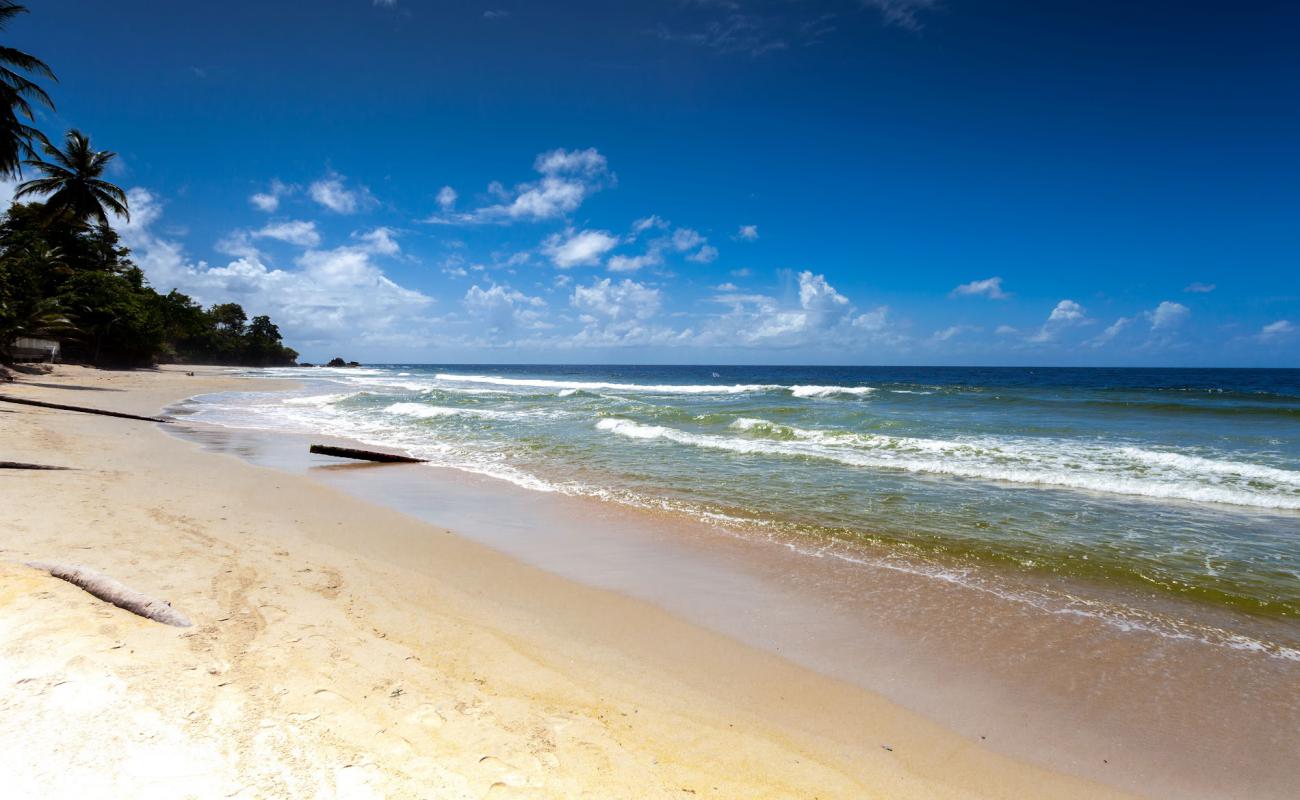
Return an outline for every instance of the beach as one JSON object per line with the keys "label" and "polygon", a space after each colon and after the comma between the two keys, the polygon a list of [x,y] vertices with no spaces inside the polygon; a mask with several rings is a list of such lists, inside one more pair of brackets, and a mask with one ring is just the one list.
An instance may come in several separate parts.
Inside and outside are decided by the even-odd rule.
{"label": "beach", "polygon": [[[682,551],[677,544],[625,544],[641,530],[626,515],[548,507],[546,494],[501,495],[492,482],[437,482],[425,466],[259,467],[257,454],[306,451],[303,442],[167,425],[5,404],[0,409],[7,459],[72,467],[62,472],[5,471],[0,680],[8,684],[0,725],[16,745],[0,756],[18,796],[253,797],[1005,797],[1226,796],[1210,775],[1230,765],[1245,797],[1285,796],[1293,772],[1284,763],[1288,666],[1257,674],[1234,652],[1198,659],[1200,651],[1144,652],[1141,639],[1115,640],[1090,659],[1074,656],[1090,628],[1054,626],[960,595],[931,594],[937,614],[918,609],[885,625],[834,593],[767,580],[732,544]],[[152,415],[188,397],[222,392],[291,390],[292,381],[243,378],[217,368],[117,372],[63,367],[4,387],[5,395]],[[24,564],[34,560],[83,564],[170,603],[195,623],[176,629],[137,617]],[[495,505],[489,526],[536,530],[546,550],[573,556],[548,562],[517,539],[462,535],[418,518],[431,508],[473,529]],[[994,615],[1001,621],[978,630],[980,641],[1015,651],[998,665],[1011,687],[979,673],[990,662],[963,635]],[[916,584],[875,575],[869,595],[877,608],[917,592]],[[1201,698],[1161,715],[1175,685]],[[585,519],[566,550],[549,529]],[[1056,650],[1061,656],[1056,677],[1040,675]],[[686,572],[683,554],[714,571]],[[761,569],[788,569],[762,552]],[[1141,659],[1170,672],[1143,675]]]}
{"label": "beach", "polygon": [[[442,531],[312,482],[203,452],[148,423],[7,405],[2,413],[7,458],[73,467],[67,472],[6,472],[0,640],[5,695],[0,723],[11,746],[0,756],[12,796],[257,797],[679,797],[1098,797],[1112,794],[1096,783],[1017,763],[876,697],[681,621],[644,603],[565,581]],[[228,389],[240,382],[218,370],[115,373],[65,367],[5,388],[6,394],[148,415],[191,394]],[[36,559],[86,564],[146,593],[165,598],[195,622],[186,630],[144,620],[23,564]],[[382,539],[422,541],[415,558],[429,559],[441,580],[360,553]],[[356,540],[351,551],[321,543],[323,529]]]}

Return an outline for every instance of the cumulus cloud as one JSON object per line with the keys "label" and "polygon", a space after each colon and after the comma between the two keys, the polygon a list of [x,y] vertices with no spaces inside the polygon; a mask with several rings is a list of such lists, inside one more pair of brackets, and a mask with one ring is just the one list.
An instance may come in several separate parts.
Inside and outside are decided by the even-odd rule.
{"label": "cumulus cloud", "polygon": [[1187,285],[1183,291],[1189,293],[1208,293],[1214,291],[1217,285],[1210,283],[1194,282]]}
{"label": "cumulus cloud", "polygon": [[1150,322],[1152,331],[1167,331],[1179,327],[1190,315],[1189,309],[1185,306],[1175,302],[1163,301],[1152,311],[1145,313]]}
{"label": "cumulus cloud", "polygon": [[745,241],[753,241],[759,238],[758,225],[749,224],[740,226],[734,238]]}
{"label": "cumulus cloud", "polygon": [[668,227],[668,223],[657,215],[653,215],[635,220],[632,226],[632,240],[638,235],[652,229],[664,229]]}
{"label": "cumulus cloud", "polygon": [[[708,239],[694,229],[679,226],[667,235],[659,236],[649,240],[643,253],[633,256],[620,254],[612,257],[607,265],[611,272],[633,272],[646,267],[662,265],[666,251],[685,254],[685,259],[698,263],[712,263],[719,255],[717,248],[708,244]],[[636,241],[638,236],[652,230],[668,230],[672,225],[657,216],[652,215],[635,221],[628,237],[629,242]]]}
{"label": "cumulus cloud", "polygon": [[1110,342],[1120,333],[1130,325],[1132,318],[1126,317],[1120,317],[1113,323],[1106,328],[1096,337],[1088,342],[1089,346],[1097,347],[1102,346]]}
{"label": "cumulus cloud", "polygon": [[1256,336],[1260,341],[1269,342],[1277,341],[1290,336],[1296,332],[1298,327],[1288,320],[1283,319],[1264,325]]}
{"label": "cumulus cloud", "polygon": [[462,302],[469,316],[485,325],[488,338],[497,341],[514,336],[519,329],[529,329],[543,327],[546,304],[542,298],[529,296],[512,288],[494,283],[485,289],[476,284],[467,291]]}
{"label": "cumulus cloud", "polygon": [[649,266],[657,266],[663,263],[662,250],[655,248],[651,248],[644,253],[636,256],[618,255],[612,256],[607,263],[607,269],[612,272],[633,272]]}
{"label": "cumulus cloud", "polygon": [[511,191],[496,182],[489,187],[489,191],[500,201],[467,213],[451,214],[444,205],[443,213],[430,216],[425,222],[441,224],[506,223],[518,221],[541,221],[559,219],[576,210],[588,196],[614,181],[605,157],[593,147],[581,150],[556,149],[539,154],[534,161],[534,169],[540,176],[539,180],[517,184]]}
{"label": "cumulus cloud", "polygon": [[690,331],[676,332],[652,323],[662,306],[662,295],[659,289],[626,278],[617,282],[610,278],[595,280],[588,286],[575,286],[570,299],[571,306],[578,311],[583,328],[578,335],[570,339],[572,344],[588,346],[666,344],[683,340],[691,335]]}
{"label": "cumulus cloud", "polygon": [[1062,299],[1053,309],[1050,313],[1048,319],[1036,333],[1029,337],[1030,341],[1039,343],[1051,341],[1063,330],[1069,327],[1087,322],[1086,311],[1078,302],[1068,299]]}
{"label": "cumulus cloud", "polygon": [[253,193],[249,198],[250,204],[262,211],[268,213],[273,213],[278,210],[282,198],[292,193],[296,188],[277,179],[273,179],[266,191]]}
{"label": "cumulus cloud", "polygon": [[437,194],[436,200],[440,208],[444,211],[448,211],[454,208],[458,195],[454,188],[448,185],[441,188]]}
{"label": "cumulus cloud", "polygon": [[992,277],[986,279],[973,281],[958,286],[950,292],[950,296],[981,296],[996,300],[1007,299],[1010,295],[1002,291],[1002,277]]}
{"label": "cumulus cloud", "polygon": [[119,220],[115,227],[152,284],[163,292],[176,288],[204,304],[237,301],[251,314],[268,313],[276,320],[290,345],[297,347],[413,346],[424,342],[426,321],[421,316],[434,301],[420,292],[403,287],[387,277],[376,259],[401,252],[390,230],[381,228],[359,233],[344,245],[323,250],[312,244],[295,259],[293,268],[276,268],[256,254],[243,255],[220,267],[189,259],[180,243],[157,233],[155,228],[163,213],[158,196],[138,186],[127,193],[132,211],[131,221]]}
{"label": "cumulus cloud", "polygon": [[320,236],[314,221],[286,220],[269,223],[260,229],[251,233],[254,238],[268,238],[294,245],[305,247],[316,247],[320,242]]}
{"label": "cumulus cloud", "polygon": [[368,188],[363,186],[349,187],[345,177],[335,172],[331,172],[309,185],[308,194],[312,200],[332,212],[340,214],[353,214],[372,206],[375,201]]}
{"label": "cumulus cloud", "polygon": [[980,327],[962,324],[958,324],[934,332],[931,338],[937,342],[945,342],[967,332],[977,332],[981,330]]}
{"label": "cumulus cloud", "polygon": [[803,271],[796,276],[798,284],[798,306],[784,305],[768,295],[725,291],[712,297],[713,302],[728,306],[729,312],[711,321],[696,340],[701,344],[731,346],[802,347],[812,345],[844,346],[874,341],[900,341],[887,325],[889,309],[883,306],[859,315],[852,303],[826,280],[824,275]]}
{"label": "cumulus cloud", "polygon": [[599,264],[604,255],[618,244],[618,238],[604,230],[590,230],[576,231],[568,228],[565,232],[553,234],[542,243],[542,250],[557,268],[566,269],[578,266],[591,266]]}

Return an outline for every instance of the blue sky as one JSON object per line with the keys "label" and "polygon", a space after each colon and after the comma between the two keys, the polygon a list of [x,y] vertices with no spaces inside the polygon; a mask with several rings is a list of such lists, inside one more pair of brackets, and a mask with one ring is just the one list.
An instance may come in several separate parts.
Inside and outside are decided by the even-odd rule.
{"label": "blue sky", "polygon": [[154,285],[271,314],[303,357],[403,361],[1151,365],[1300,366],[1300,49],[1293,46],[1300,10],[1284,3],[859,0],[681,0],[553,3],[338,0],[210,3],[32,1],[32,13],[12,24],[5,42],[42,56],[60,77],[46,131],[76,126],[122,156],[115,180],[131,189],[133,220],[120,229]]}

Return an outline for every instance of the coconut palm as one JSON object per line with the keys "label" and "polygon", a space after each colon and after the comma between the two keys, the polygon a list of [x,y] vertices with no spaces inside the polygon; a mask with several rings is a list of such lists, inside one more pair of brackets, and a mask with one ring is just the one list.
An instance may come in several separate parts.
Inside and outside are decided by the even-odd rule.
{"label": "coconut palm", "polygon": [[15,199],[31,195],[48,195],[44,204],[49,215],[55,217],[66,214],[81,222],[96,220],[103,227],[109,227],[109,211],[125,219],[129,219],[126,194],[121,188],[99,177],[117,153],[93,150],[88,136],[75,129],[68,131],[65,138],[66,146],[62,150],[48,142],[42,147],[52,161],[35,158],[28,159],[24,162],[46,176],[19,184],[14,194]]}
{"label": "coconut palm", "polygon": [[[0,176],[11,177],[19,175],[22,158],[35,155],[34,144],[45,144],[45,135],[27,123],[35,121],[33,103],[53,109],[53,104],[46,92],[30,78],[28,74],[57,80],[48,66],[38,58],[14,48],[0,46]],[[0,30],[4,29],[13,18],[27,11],[26,7],[7,0],[0,0]]]}

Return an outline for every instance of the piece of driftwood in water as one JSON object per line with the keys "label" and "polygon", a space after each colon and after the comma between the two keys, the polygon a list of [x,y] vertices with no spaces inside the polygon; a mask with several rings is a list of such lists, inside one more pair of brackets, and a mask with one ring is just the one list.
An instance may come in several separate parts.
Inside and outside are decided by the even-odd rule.
{"label": "piece of driftwood in water", "polygon": [[169,419],[158,417],[136,415],[127,413],[62,404],[5,396],[0,396],[0,402],[5,402],[61,410],[143,421],[162,423],[171,423]]}
{"label": "piece of driftwood in water", "polygon": [[428,460],[405,456],[379,452],[314,444],[309,447],[311,453],[350,459],[363,460],[386,463],[424,463]]}
{"label": "piece of driftwood in water", "polygon": [[67,470],[67,467],[19,462],[4,461],[0,461],[0,469],[14,469],[37,470]]}
{"label": "piece of driftwood in water", "polygon": [[110,577],[78,565],[67,565],[43,562],[27,562],[29,567],[46,571],[55,577],[70,582],[96,597],[133,613],[158,622],[179,627],[191,627],[190,620],[167,603],[133,590]]}

